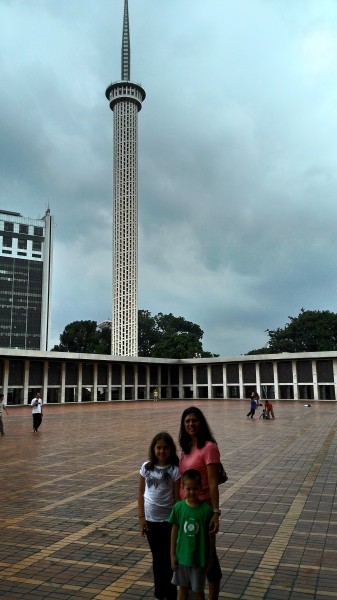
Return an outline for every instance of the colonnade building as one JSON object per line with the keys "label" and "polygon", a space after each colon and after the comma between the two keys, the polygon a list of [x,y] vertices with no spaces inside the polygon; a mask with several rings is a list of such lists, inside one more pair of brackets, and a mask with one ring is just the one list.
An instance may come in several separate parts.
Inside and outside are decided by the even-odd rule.
{"label": "colonnade building", "polygon": [[152,398],[154,389],[158,390],[159,400],[166,401],[173,399],[238,399],[249,398],[253,390],[257,389],[262,399],[313,401],[335,401],[337,397],[337,352],[300,353],[213,358],[169,359],[130,357],[113,357],[104,355],[27,351],[0,348],[0,392],[4,393],[8,404],[29,404],[36,391],[41,392],[44,402],[50,403],[140,401]]}

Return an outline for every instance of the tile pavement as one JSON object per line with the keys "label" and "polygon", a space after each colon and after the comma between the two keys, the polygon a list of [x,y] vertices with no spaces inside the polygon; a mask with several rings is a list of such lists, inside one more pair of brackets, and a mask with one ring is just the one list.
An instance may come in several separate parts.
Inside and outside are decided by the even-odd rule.
{"label": "tile pavement", "polygon": [[[151,559],[146,542],[139,535],[136,505],[139,466],[146,458],[149,442],[154,434],[165,428],[177,439],[181,411],[192,401],[144,401],[93,405],[45,406],[42,427],[37,435],[32,432],[30,409],[26,407],[10,407],[8,417],[4,415],[6,435],[0,439],[1,464],[0,485],[0,595],[4,600],[21,599],[136,600],[153,598]],[[235,600],[312,600],[337,600],[337,513],[336,492],[337,470],[337,406],[333,403],[314,403],[307,409],[302,402],[274,402],[276,421],[245,418],[249,403],[244,401],[217,401],[199,400],[194,403],[205,411],[220,447],[222,459],[229,475],[229,481],[220,487],[221,523],[217,544],[223,575],[220,597]]]}

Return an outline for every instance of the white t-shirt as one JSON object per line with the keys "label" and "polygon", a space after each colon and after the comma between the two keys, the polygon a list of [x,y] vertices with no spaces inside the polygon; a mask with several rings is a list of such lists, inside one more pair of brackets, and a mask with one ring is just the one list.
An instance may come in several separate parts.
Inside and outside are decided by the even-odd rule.
{"label": "white t-shirt", "polygon": [[146,520],[157,522],[167,521],[170,515],[174,502],[174,482],[181,477],[179,467],[170,465],[164,466],[155,465],[153,470],[146,470],[145,466],[148,462],[147,460],[142,466],[140,470],[140,474],[145,480],[144,505]]}
{"label": "white t-shirt", "polygon": [[[37,399],[37,398],[33,398],[31,402],[32,408],[32,414],[42,413],[42,402],[41,398]],[[38,399],[38,405],[35,406],[36,399],[37,401]]]}

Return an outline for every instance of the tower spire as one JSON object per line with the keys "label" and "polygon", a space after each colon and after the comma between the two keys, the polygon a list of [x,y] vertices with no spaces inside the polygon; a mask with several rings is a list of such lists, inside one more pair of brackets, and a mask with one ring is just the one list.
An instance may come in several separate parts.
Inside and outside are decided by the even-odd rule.
{"label": "tower spire", "polygon": [[121,81],[130,81],[130,46],[129,25],[128,4],[128,0],[124,0],[124,5],[123,31],[122,40],[121,63]]}

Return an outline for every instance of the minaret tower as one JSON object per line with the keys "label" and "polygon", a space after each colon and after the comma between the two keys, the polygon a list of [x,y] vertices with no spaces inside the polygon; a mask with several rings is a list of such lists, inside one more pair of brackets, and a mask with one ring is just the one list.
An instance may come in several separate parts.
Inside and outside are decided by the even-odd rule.
{"label": "minaret tower", "polygon": [[130,81],[130,44],[129,29],[128,0],[124,0],[123,33],[121,59],[121,80],[110,85],[106,91],[106,96],[114,113],[113,170],[113,252],[112,305],[112,344],[111,351],[112,355],[127,356],[137,356],[138,352],[138,189],[137,128],[138,112],[141,108],[146,95],[144,90],[140,85]]}

